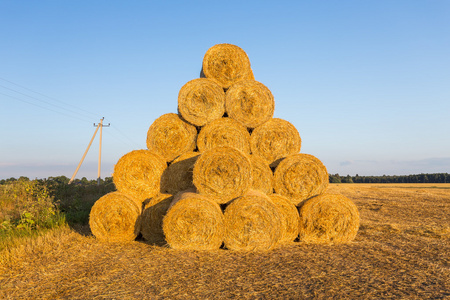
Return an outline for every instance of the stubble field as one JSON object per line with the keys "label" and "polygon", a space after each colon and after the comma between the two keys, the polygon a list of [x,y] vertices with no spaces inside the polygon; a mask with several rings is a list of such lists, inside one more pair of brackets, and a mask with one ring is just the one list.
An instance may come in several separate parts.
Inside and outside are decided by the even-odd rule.
{"label": "stubble field", "polygon": [[7,299],[352,299],[450,299],[450,184],[330,184],[329,192],[340,193],[352,199],[360,210],[361,224],[356,240],[347,245],[309,245],[297,242],[265,253],[244,253],[225,250],[203,252],[195,251],[177,251],[136,241],[130,244],[104,244],[97,241],[90,233],[87,227],[70,228],[66,227],[54,230],[39,238],[30,240],[16,248],[3,251],[0,255],[0,299]]}

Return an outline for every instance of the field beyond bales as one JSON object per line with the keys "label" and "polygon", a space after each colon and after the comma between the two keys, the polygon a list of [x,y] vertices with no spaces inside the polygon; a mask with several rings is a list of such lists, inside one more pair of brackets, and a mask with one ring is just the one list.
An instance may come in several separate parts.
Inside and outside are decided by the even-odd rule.
{"label": "field beyond bales", "polygon": [[412,299],[444,299],[450,297],[450,184],[331,184],[328,191],[344,194],[355,202],[361,214],[361,226],[355,241],[347,245],[329,246],[296,243],[264,253],[242,253],[225,250],[200,252],[196,251],[178,251],[162,247],[152,246],[139,241],[123,245],[104,244],[96,240],[86,227],[55,229],[16,248],[0,252],[0,299],[246,299]]}

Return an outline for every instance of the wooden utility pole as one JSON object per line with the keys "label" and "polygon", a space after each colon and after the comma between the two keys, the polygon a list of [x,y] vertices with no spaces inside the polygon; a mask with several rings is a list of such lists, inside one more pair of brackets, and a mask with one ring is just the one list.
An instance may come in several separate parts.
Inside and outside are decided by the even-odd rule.
{"label": "wooden utility pole", "polygon": [[[69,182],[70,185],[73,181],[86,156],[94,139],[96,134],[100,127],[100,145],[99,152],[98,171],[98,176],[97,181],[99,186],[100,184],[100,173],[101,155],[102,135],[102,131],[103,123],[104,118],[100,119],[100,123],[96,125],[94,122],[94,126],[97,127],[89,143],[87,148],[78,165]],[[110,125],[109,123],[106,127],[107,127],[111,126]]]}

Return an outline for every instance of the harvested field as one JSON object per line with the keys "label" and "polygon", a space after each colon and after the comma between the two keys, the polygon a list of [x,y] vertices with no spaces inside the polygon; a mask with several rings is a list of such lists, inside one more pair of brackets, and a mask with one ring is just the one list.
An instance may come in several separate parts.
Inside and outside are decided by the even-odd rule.
{"label": "harvested field", "polygon": [[329,299],[446,299],[450,297],[450,203],[450,184],[331,184],[327,191],[331,193],[341,193],[354,201],[360,211],[361,227],[355,240],[349,244],[333,246],[295,243],[262,253],[223,250],[205,251],[182,251],[149,245],[141,240],[125,245],[101,243],[90,234],[87,228],[66,228],[51,232],[20,247],[0,253],[0,299],[203,299]]}

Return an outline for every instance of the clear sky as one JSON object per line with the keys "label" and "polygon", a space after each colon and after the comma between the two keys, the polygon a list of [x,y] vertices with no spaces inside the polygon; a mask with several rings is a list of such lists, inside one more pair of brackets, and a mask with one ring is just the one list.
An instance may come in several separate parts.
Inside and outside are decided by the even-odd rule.
{"label": "clear sky", "polygon": [[[275,116],[290,121],[298,130],[302,138],[302,152],[312,154],[322,160],[330,173],[344,175],[401,175],[423,173],[450,172],[450,0],[296,1],[33,1],[0,0],[0,178],[26,176],[32,179],[63,175],[71,177],[95,130],[93,123],[98,123],[103,116],[110,127],[103,128],[102,177],[111,176],[114,165],[121,156],[132,150],[145,148],[147,130],[154,120],[163,114],[177,111],[177,98],[180,88],[188,81],[199,77],[203,57],[208,48],[219,43],[230,43],[240,46],[249,56],[256,80],[266,85],[275,96]],[[76,177],[97,178],[98,135]]]}

